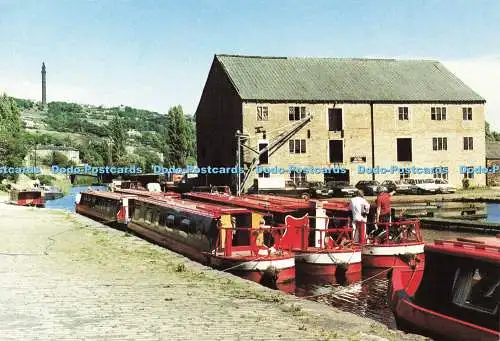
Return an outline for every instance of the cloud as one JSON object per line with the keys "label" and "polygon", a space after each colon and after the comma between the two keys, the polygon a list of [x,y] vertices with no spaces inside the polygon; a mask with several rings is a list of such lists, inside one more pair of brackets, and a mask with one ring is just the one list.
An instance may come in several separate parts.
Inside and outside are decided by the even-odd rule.
{"label": "cloud", "polygon": [[479,58],[462,60],[456,60],[442,61],[445,66],[452,72],[486,100],[486,119],[491,125],[493,129],[500,131],[500,56],[487,56]]}

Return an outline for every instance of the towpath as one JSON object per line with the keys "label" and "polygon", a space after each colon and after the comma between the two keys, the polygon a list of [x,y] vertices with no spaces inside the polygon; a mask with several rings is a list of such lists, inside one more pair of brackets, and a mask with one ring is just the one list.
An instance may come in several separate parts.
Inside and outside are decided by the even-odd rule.
{"label": "towpath", "polygon": [[313,302],[268,289],[221,272],[215,271],[190,261],[183,257],[123,232],[108,228],[80,216],[59,211],[11,206],[0,203],[0,335],[2,340],[191,340],[417,340],[424,338],[390,330],[378,323]]}

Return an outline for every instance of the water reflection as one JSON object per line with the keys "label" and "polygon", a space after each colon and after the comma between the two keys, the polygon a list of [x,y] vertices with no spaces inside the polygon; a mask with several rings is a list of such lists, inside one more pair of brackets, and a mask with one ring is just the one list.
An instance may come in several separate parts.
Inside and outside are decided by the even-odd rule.
{"label": "water reflection", "polygon": [[386,325],[390,328],[395,329],[396,327],[395,320],[386,300],[388,284],[387,276],[388,270],[380,269],[375,269],[371,270],[365,270],[361,273],[350,274],[346,276],[302,276],[298,275],[296,283],[279,284],[278,288],[283,291],[293,294],[297,296],[323,303],[348,312],[373,319]]}
{"label": "water reflection", "polygon": [[500,203],[491,203],[487,204],[487,217],[486,221],[500,223]]}

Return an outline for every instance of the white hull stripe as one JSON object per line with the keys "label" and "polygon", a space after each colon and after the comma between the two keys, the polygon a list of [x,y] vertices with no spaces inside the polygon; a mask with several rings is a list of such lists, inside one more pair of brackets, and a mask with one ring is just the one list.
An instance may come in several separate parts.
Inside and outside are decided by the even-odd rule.
{"label": "white hull stripe", "polygon": [[315,264],[322,264],[329,265],[345,263],[350,264],[357,263],[361,263],[361,251],[354,251],[356,252],[340,253],[327,253],[305,254],[298,254],[295,256],[297,262],[301,262]]}
{"label": "white hull stripe", "polygon": [[382,246],[372,245],[367,245],[363,246],[363,250],[362,251],[363,255],[384,256],[403,254],[407,253],[416,254],[424,252],[424,243],[421,244],[413,245]]}
{"label": "white hull stripe", "polygon": [[260,260],[244,261],[240,261],[229,259],[224,259],[212,257],[212,264],[217,265],[225,264],[228,265],[235,266],[234,270],[249,271],[265,271],[268,267],[273,266],[279,270],[295,267],[295,261],[293,257],[288,258],[284,259],[274,260]]}

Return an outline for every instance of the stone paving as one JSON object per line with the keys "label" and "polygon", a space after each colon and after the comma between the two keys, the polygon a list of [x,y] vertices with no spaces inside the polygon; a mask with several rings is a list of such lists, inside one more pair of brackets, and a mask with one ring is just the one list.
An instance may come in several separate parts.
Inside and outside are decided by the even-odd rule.
{"label": "stone paving", "polygon": [[206,268],[183,257],[123,232],[109,228],[77,215],[56,211],[12,206],[0,204],[0,340],[251,340],[418,340],[424,338],[390,330],[378,323],[313,302],[268,289],[225,273]]}

